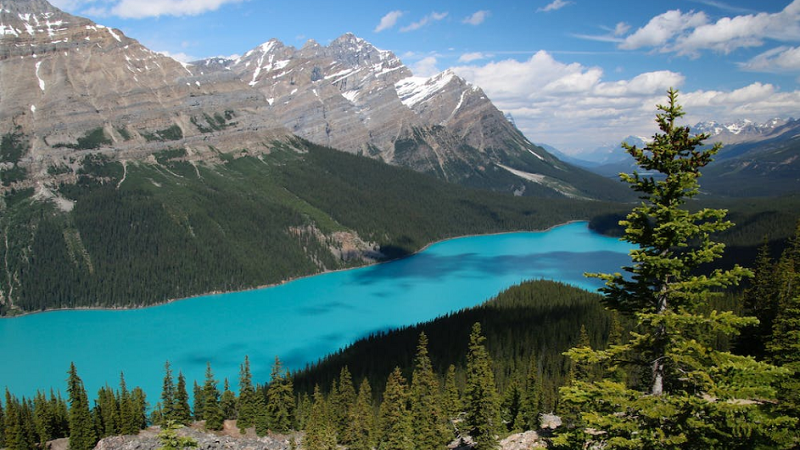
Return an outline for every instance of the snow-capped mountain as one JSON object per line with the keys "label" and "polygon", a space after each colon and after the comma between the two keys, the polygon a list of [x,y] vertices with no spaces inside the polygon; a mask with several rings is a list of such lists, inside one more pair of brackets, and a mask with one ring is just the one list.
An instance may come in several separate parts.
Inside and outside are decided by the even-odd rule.
{"label": "snow-capped mountain", "polygon": [[[30,142],[31,150],[19,163],[27,165],[28,180],[18,182],[24,186],[48,175],[49,167],[69,166],[75,168],[81,151],[102,151],[118,159],[139,158],[178,143],[189,151],[205,152],[211,146],[224,151],[264,139],[252,137],[252,130],[270,122],[257,112],[264,102],[257,92],[244,92],[237,78],[231,75],[200,79],[175,60],[152,51],[118,31],[63,12],[43,0],[3,0],[0,8],[0,133],[19,132]],[[192,123],[226,111],[236,116],[236,126],[230,126],[225,135],[209,136]]]}
{"label": "snow-capped mountain", "polygon": [[220,152],[268,152],[273,144],[298,136],[315,143],[401,165],[459,183],[510,192],[557,196],[604,197],[615,188],[583,171],[562,162],[526,139],[480,89],[448,71],[429,78],[415,77],[392,52],[381,50],[348,32],[325,47],[311,40],[298,50],[273,39],[235,59],[213,58],[186,65],[150,50],[118,31],[60,11],[43,0],[2,0],[0,16],[0,133],[21,133],[32,147],[17,163],[26,167],[27,179],[15,181],[13,187],[40,186],[52,178],[50,168],[68,166],[75,174],[84,153],[100,152],[119,160],[141,159],[163,149],[185,148],[188,158],[219,161]]}
{"label": "snow-capped mountain", "polygon": [[520,172],[503,171],[502,179],[510,174],[520,182],[531,181],[518,173],[533,173],[548,176],[565,170],[556,159],[524,138],[494,105],[479,87],[471,85],[449,70],[428,78],[417,77],[391,52],[380,49],[348,32],[325,47],[311,40],[298,50],[273,39],[249,51],[237,60],[210,59],[193,63],[193,70],[197,75],[225,71],[234,73],[265,96],[275,117],[293,133],[316,143],[381,159],[386,162],[406,166],[453,181],[484,183],[486,178],[499,178],[489,167],[508,167]]}
{"label": "snow-capped mountain", "polygon": [[760,140],[769,136],[791,121],[791,119],[774,118],[762,123],[754,122],[748,119],[743,119],[732,122],[723,122],[711,121],[701,122],[691,127],[693,132],[698,133],[704,133],[709,135],[708,142],[720,142],[724,144],[729,144]]}

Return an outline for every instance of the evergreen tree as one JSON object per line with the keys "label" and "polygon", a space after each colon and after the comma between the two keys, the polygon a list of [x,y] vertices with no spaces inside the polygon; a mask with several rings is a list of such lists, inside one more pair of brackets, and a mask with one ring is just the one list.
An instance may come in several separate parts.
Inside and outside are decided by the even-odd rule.
{"label": "evergreen tree", "polygon": [[237,407],[237,425],[243,434],[247,428],[254,426],[256,413],[255,407],[256,395],[252,382],[252,376],[250,370],[250,365],[248,356],[246,355],[243,363],[240,367],[239,384],[239,393]]}
{"label": "evergreen tree", "polygon": [[202,387],[195,380],[193,384],[193,405],[194,421],[200,421],[204,419],[204,413],[203,415],[205,401],[204,394]]}
{"label": "evergreen tree", "polygon": [[214,375],[211,368],[210,362],[207,362],[206,376],[203,391],[203,417],[206,422],[204,427],[209,430],[220,430],[223,428],[224,420],[223,412],[220,406],[220,394],[217,387],[217,380],[214,379]]}
{"label": "evergreen tree", "polygon": [[412,424],[408,409],[408,387],[398,366],[388,378],[379,413],[378,450],[413,450],[415,447]]}
{"label": "evergreen tree", "polygon": [[127,389],[123,372],[120,375],[120,387],[118,403],[120,412],[120,433],[124,435],[132,435],[137,433],[140,428],[136,410],[131,394]]}
{"label": "evergreen tree", "polygon": [[[783,413],[796,418],[800,418],[800,292],[796,296],[783,299],[774,320],[772,333],[767,345],[768,355],[771,362],[790,370],[792,374],[781,383],[778,409]],[[786,249],[781,259],[788,260],[800,255],[800,251],[795,247],[800,240],[800,226],[792,244]],[[785,280],[792,274],[794,279],[789,282],[796,286],[800,286],[800,272],[782,276]],[[800,448],[800,437],[795,437],[795,448]],[[800,260],[794,267],[800,270]],[[794,290],[790,287],[784,289],[788,291]]]}
{"label": "evergreen tree", "polygon": [[6,387],[5,394],[5,402],[6,408],[4,422],[5,446],[10,450],[24,449],[27,450],[28,447],[24,441],[24,435],[21,424],[19,411],[20,407],[18,400],[12,396]]}
{"label": "evergreen tree", "polygon": [[166,424],[166,421],[176,421],[175,412],[175,388],[170,363],[167,359],[164,366],[165,374],[162,385],[161,402],[162,422],[160,425]]}
{"label": "evergreen tree", "polygon": [[523,431],[525,427],[522,419],[523,399],[523,392],[515,376],[504,390],[503,397],[501,404],[501,418],[508,432],[519,432]]}
{"label": "evergreen tree", "polygon": [[230,389],[229,383],[227,377],[224,380],[224,387],[223,392],[221,396],[220,405],[223,413],[223,417],[227,420],[236,420],[236,396]]}
{"label": "evergreen tree", "polygon": [[444,447],[450,440],[442,407],[439,382],[434,372],[428,352],[428,340],[425,334],[421,333],[419,337],[410,391],[410,400],[412,423],[415,436],[415,445],[421,448],[434,449]]}
{"label": "evergreen tree", "polygon": [[348,427],[346,433],[350,440],[348,450],[369,450],[373,448],[374,418],[373,401],[371,388],[368,380],[364,378],[360,386],[354,407],[350,411],[348,415]]}
{"label": "evergreen tree", "polygon": [[718,149],[698,150],[706,135],[692,136],[688,127],[676,126],[675,121],[684,114],[677,102],[677,92],[669,90],[667,106],[658,106],[657,122],[661,132],[643,149],[622,144],[648,176],[637,173],[620,175],[640,196],[642,202],[620,223],[627,228],[623,239],[639,247],[631,251],[632,265],[623,268],[628,274],[593,274],[606,282],[603,292],[605,306],[636,318],[636,331],[629,342],[605,350],[577,347],[567,352],[574,361],[592,364],[613,361],[633,361],[647,376],[626,384],[608,379],[592,382],[574,380],[571,386],[562,389],[562,402],[581,411],[580,422],[555,437],[554,443],[572,448],[597,448],[601,447],[663,449],[701,448],[780,448],[786,445],[790,418],[773,415],[769,402],[775,399],[774,383],[785,373],[777,368],[750,358],[716,350],[709,341],[709,336],[734,334],[740,327],[756,323],[756,319],[739,317],[730,312],[708,311],[707,302],[713,291],[737,284],[749,272],[737,266],[729,270],[716,269],[708,275],[699,275],[697,269],[721,256],[724,245],[712,241],[711,235],[732,225],[724,220],[725,211],[706,208],[692,213],[682,206],[699,191],[697,179]]}
{"label": "evergreen tree", "polygon": [[[6,447],[5,442],[5,435],[6,437],[5,428],[6,428],[5,423],[5,415],[3,405],[0,401],[0,448]],[[5,392],[8,392],[7,388]],[[5,403],[8,405],[8,402]]]}
{"label": "evergreen tree", "polygon": [[776,263],[772,260],[768,243],[766,241],[759,249],[753,268],[754,275],[749,286],[744,293],[744,312],[755,317],[759,320],[759,325],[744,328],[737,344],[737,349],[742,352],[762,359],[766,355],[765,346],[771,334],[775,317],[778,311],[778,289],[776,273]]}
{"label": "evergreen tree", "polygon": [[6,388],[5,400],[6,404],[5,419],[6,447],[10,450],[31,450],[35,449],[35,432],[33,428],[32,417],[28,403],[23,397],[21,401],[14,397]]}
{"label": "evergreen tree", "polygon": [[53,421],[54,425],[53,430],[53,438],[63,438],[68,436],[69,432],[69,418],[67,405],[65,400],[60,396],[60,392],[57,396],[51,388],[50,397],[50,408],[53,414]]}
{"label": "evergreen tree", "polygon": [[312,405],[311,399],[307,392],[302,392],[298,397],[296,415],[297,421],[297,425],[298,429],[303,430],[306,428],[306,424],[310,416]]}
{"label": "evergreen tree", "polygon": [[38,442],[42,445],[56,437],[56,418],[50,402],[43,392],[37,392],[34,398],[34,424],[38,438]]}
{"label": "evergreen tree", "polygon": [[69,412],[69,423],[70,427],[69,446],[70,450],[89,450],[93,449],[97,441],[87,395],[82,381],[78,375],[74,363],[71,363],[68,374]]}
{"label": "evergreen tree", "polygon": [[443,398],[443,411],[447,419],[452,421],[457,417],[462,410],[462,405],[460,393],[456,381],[456,372],[455,365],[451,364],[448,368],[445,378]]}
{"label": "evergreen tree", "polygon": [[496,448],[498,444],[497,437],[502,423],[499,412],[499,400],[494,378],[491,359],[483,344],[485,338],[481,333],[481,327],[479,323],[475,323],[471,331],[468,351],[466,373],[466,384],[464,393],[465,417],[466,426],[475,443],[475,450],[486,450]]}
{"label": "evergreen tree", "polygon": [[146,395],[141,387],[136,386],[131,392],[131,402],[133,410],[133,416],[135,429],[134,433],[138,433],[138,431],[144,429],[148,426],[146,413],[148,408],[148,404],[146,400]]}
{"label": "evergreen tree", "polygon": [[254,396],[253,409],[254,414],[253,423],[257,436],[265,436],[269,431],[269,417],[266,400],[261,388],[260,387],[256,389]]}
{"label": "evergreen tree", "polygon": [[541,411],[541,402],[542,392],[538,361],[535,354],[531,354],[529,362],[525,388],[525,392],[523,398],[523,403],[522,412],[525,428],[529,430],[537,430],[539,427],[539,418]]}
{"label": "evergreen tree", "polygon": [[294,416],[295,402],[293,385],[291,379],[288,375],[283,373],[282,364],[278,357],[276,356],[271,375],[271,380],[267,389],[267,412],[269,420],[269,425],[272,430],[283,433],[289,431],[292,427]]}
{"label": "evergreen tree", "polygon": [[177,424],[188,425],[191,423],[192,415],[189,403],[189,398],[187,390],[185,376],[179,371],[178,381],[175,393],[175,410],[174,408],[175,421]]}
{"label": "evergreen tree", "polygon": [[33,450],[37,448],[37,435],[35,426],[33,408],[34,408],[32,400],[26,399],[23,397],[21,404],[20,417],[20,421],[23,426],[24,441],[28,447]]}
{"label": "evergreen tree", "polygon": [[114,392],[108,385],[99,389],[95,410],[95,415],[101,424],[96,428],[100,438],[119,434],[120,430],[119,406]]}
{"label": "evergreen tree", "polygon": [[305,432],[302,443],[302,447],[306,450],[332,450],[336,449],[336,440],[335,431],[328,417],[326,401],[318,385],[314,388],[313,403],[309,417],[306,425]]}
{"label": "evergreen tree", "polygon": [[348,434],[348,419],[350,412],[354,406],[356,401],[356,391],[348,367],[344,366],[341,370],[338,379],[337,388],[330,398],[331,413],[332,419],[336,427],[337,439],[340,444],[347,445],[351,443],[351,438]]}

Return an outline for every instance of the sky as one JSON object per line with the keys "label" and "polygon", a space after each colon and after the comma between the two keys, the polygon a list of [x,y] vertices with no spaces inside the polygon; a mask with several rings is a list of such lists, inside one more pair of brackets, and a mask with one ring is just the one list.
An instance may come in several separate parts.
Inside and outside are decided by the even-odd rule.
{"label": "sky", "polygon": [[240,55],[273,37],[299,48],[311,38],[323,45],[350,31],[381,49],[393,51],[417,76],[431,76],[448,68],[482,89],[501,111],[512,114],[519,129],[532,141],[551,145],[566,153],[577,154],[620,141],[628,135],[651,136],[655,131],[655,104],[664,103],[668,87],[678,88],[687,126],[710,120],[729,122],[745,119],[762,122],[772,118],[800,118],[800,0],[526,0],[405,0],[401,2],[302,0],[50,0],[61,9],[119,29],[146,46],[185,62],[206,57]]}

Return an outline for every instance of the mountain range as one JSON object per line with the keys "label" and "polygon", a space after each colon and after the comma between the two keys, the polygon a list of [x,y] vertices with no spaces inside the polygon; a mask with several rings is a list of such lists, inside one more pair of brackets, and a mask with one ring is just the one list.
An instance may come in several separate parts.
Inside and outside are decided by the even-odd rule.
{"label": "mountain range", "polygon": [[0,58],[0,75],[4,81],[0,95],[0,132],[25,135],[30,147],[15,160],[5,158],[4,186],[18,188],[35,185],[40,191],[51,190],[57,183],[75,181],[81,158],[89,153],[102,153],[118,161],[145,160],[153,153],[172,148],[184,148],[190,161],[219,161],[219,153],[269,152],[275,142],[288,142],[294,135],[322,145],[407,167],[459,184],[527,195],[591,198],[623,198],[623,188],[563,162],[529,141],[492,103],[483,91],[449,71],[427,78],[415,77],[393,53],[379,49],[349,33],[324,46],[309,40],[300,50],[272,39],[235,59],[213,58],[186,65],[154,52],[118,31],[60,11],[44,0],[6,0],[0,12],[0,26],[3,48]]}
{"label": "mountain range", "polygon": [[[800,187],[800,120],[775,118],[762,123],[745,120],[730,122],[701,122],[690,127],[692,132],[698,134],[703,133],[708,135],[707,144],[721,144],[722,148],[704,172],[702,183],[703,191],[714,195],[739,197],[746,196],[769,196],[796,193]],[[566,155],[553,148],[547,148],[552,153],[566,161],[606,177],[615,178],[622,172],[629,173],[636,168],[634,160],[622,149],[621,144],[610,144],[601,146],[579,157]],[[634,146],[644,147],[649,139],[635,136],[629,136],[621,141]]]}

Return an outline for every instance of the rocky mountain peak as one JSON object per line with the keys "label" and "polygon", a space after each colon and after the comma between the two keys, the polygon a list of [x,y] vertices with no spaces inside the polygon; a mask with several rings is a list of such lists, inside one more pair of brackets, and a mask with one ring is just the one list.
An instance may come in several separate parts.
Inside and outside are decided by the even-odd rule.
{"label": "rocky mountain peak", "polygon": [[27,14],[25,13],[38,14],[51,13],[55,14],[59,13],[64,14],[61,10],[55,7],[45,0],[3,0],[0,4],[0,12],[4,12],[14,14]]}
{"label": "rocky mountain peak", "polygon": [[[429,78],[415,77],[393,52],[380,49],[349,32],[324,46],[310,39],[300,50],[272,38],[236,59],[217,57],[185,65],[149,50],[121,32],[60,12],[42,0],[0,0],[0,73],[3,83],[0,93],[0,131],[19,130],[31,137],[30,172],[46,178],[49,169],[82,160],[64,149],[76,149],[85,153],[101,151],[115,158],[144,158],[163,149],[184,148],[192,157],[214,159],[220,151],[248,148],[270,151],[268,143],[293,134],[319,144],[405,166],[453,181],[519,192],[522,184],[539,183],[544,191],[580,196],[573,185],[550,178],[569,174],[569,169],[542,149],[531,144],[501,113],[482,91],[448,70]],[[43,13],[19,13],[24,4]]]}

